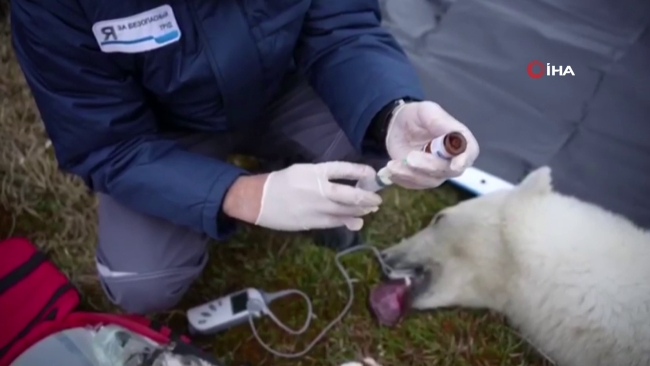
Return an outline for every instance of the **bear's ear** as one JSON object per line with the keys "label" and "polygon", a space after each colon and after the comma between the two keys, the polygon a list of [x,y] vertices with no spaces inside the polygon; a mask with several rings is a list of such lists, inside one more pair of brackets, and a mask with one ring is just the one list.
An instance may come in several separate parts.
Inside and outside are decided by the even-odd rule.
{"label": "bear's ear", "polygon": [[553,189],[552,184],[551,172],[551,168],[547,166],[543,166],[528,174],[517,187],[517,190],[529,194],[537,195],[541,195],[551,193]]}

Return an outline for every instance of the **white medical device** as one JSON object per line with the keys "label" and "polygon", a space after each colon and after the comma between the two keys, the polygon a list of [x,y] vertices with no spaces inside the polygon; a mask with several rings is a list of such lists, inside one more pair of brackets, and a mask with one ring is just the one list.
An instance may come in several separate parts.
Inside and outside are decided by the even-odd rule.
{"label": "white medical device", "polygon": [[[253,288],[249,288],[244,290],[225,296],[190,309],[187,312],[187,317],[189,324],[189,330],[191,334],[212,334],[221,332],[228,329],[248,322],[249,317],[260,318],[264,313],[264,305],[266,302],[263,295],[259,290]],[[249,309],[249,302],[262,304],[258,310],[253,309]]]}

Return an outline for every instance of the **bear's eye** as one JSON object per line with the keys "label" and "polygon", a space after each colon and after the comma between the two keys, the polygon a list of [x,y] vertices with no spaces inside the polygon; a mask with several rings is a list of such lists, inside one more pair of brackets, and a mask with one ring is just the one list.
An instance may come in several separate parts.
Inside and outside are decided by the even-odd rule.
{"label": "bear's eye", "polygon": [[435,225],[445,216],[444,214],[440,213],[435,216],[432,224]]}

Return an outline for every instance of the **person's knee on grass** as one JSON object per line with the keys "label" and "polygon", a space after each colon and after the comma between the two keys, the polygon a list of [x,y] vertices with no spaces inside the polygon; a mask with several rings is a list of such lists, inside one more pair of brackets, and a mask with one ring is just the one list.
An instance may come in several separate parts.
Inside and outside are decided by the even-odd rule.
{"label": "person's knee on grass", "polygon": [[150,216],[135,212],[105,195],[100,195],[98,208],[99,222],[96,258],[98,275],[103,288],[109,300],[128,312],[142,314],[157,312],[171,309],[178,303],[191,284],[200,276],[208,260],[207,247],[207,236]]}
{"label": "person's knee on grass", "polygon": [[194,268],[171,268],[154,272],[130,274],[122,277],[107,277],[100,274],[100,281],[105,292],[110,301],[127,312],[144,315],[169,310],[175,307],[179,302],[189,287],[201,273],[203,266],[198,266]]}

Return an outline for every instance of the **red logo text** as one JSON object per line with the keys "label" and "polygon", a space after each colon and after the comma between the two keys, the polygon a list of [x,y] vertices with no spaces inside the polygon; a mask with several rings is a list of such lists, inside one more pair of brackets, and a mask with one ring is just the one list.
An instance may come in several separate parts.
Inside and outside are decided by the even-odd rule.
{"label": "red logo text", "polygon": [[568,66],[556,66],[549,63],[545,64],[537,60],[533,60],[528,64],[527,68],[527,72],[530,77],[536,79],[540,78],[543,76],[576,76],[571,66],[567,65]]}

